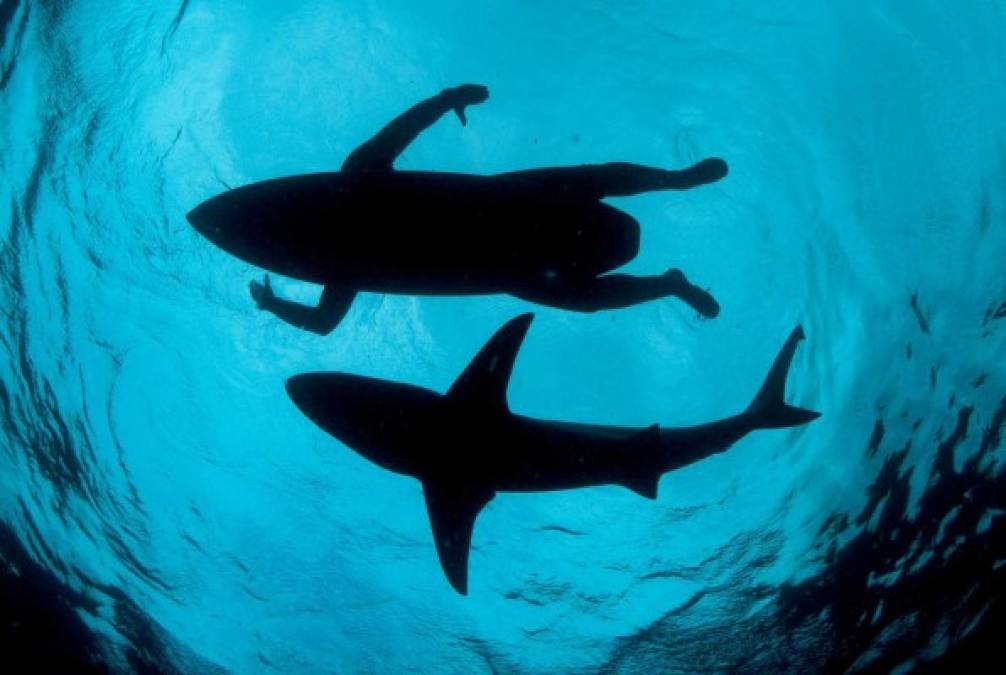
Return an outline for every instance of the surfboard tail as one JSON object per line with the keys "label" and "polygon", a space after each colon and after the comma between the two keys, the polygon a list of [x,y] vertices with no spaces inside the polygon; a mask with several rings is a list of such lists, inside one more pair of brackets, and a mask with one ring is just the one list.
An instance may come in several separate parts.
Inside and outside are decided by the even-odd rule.
{"label": "surfboard tail", "polygon": [[782,428],[802,425],[819,417],[822,413],[786,404],[784,398],[786,378],[798,343],[806,337],[801,326],[797,326],[791,333],[772,365],[761,388],[744,414],[750,416],[751,424],[756,428]]}

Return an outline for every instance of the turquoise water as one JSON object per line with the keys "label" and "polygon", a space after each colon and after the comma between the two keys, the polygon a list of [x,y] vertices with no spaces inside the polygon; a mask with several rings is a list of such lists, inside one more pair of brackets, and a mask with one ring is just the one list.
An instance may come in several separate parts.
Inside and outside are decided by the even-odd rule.
{"label": "turquoise water", "polygon": [[[55,595],[93,635],[92,658],[117,670],[313,673],[428,672],[786,672],[911,669],[974,644],[1002,614],[1005,493],[1000,472],[1006,341],[1004,190],[1006,11],[995,3],[773,1],[760,3],[572,2],[5,2],[0,7],[0,279],[4,320],[0,338],[1,505],[7,566],[52,580]],[[325,339],[297,331],[254,309],[247,284],[261,273],[212,246],[184,221],[190,207],[227,188],[286,174],[331,170],[387,120],[422,98],[465,81],[489,85],[490,100],[469,110],[467,127],[445,117],[402,155],[398,168],[486,173],[553,165],[625,160],[677,169],[714,154],[730,162],[730,176],[711,187],[609,200],[642,223],[642,252],[625,270],[648,275],[676,265],[719,298],[722,315],[705,321],[671,298],[607,313],[575,315],[504,297],[447,298],[361,295],[340,327]],[[521,414],[595,423],[682,426],[733,414],[747,405],[780,343],[797,322],[807,329],[789,380],[790,400],[826,413],[809,427],[752,434],[727,453],[663,477],[656,503],[615,487],[498,497],[482,512],[474,533],[468,598],[446,585],[433,548],[419,483],[373,466],[306,421],[282,391],[285,378],[308,370],[343,370],[445,390],[496,327],[529,308],[537,313],[510,384],[511,407]],[[313,301],[319,289],[274,278],[285,296]]]}

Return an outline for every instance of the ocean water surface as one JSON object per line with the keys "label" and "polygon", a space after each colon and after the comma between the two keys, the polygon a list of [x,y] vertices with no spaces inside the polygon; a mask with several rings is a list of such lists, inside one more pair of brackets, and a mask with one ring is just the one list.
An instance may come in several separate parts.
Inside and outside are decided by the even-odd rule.
{"label": "ocean water surface", "polygon": [[[1006,395],[1006,87],[1006,8],[992,2],[774,0],[763,2],[277,2],[2,0],[0,16],[0,564],[5,652],[62,672],[273,673],[758,673],[942,671],[992,650],[1003,617],[1006,487],[1002,466]],[[340,327],[325,338],[292,329],[254,307],[247,284],[262,273],[212,246],[184,221],[189,208],[228,188],[287,174],[329,171],[393,116],[423,98],[467,81],[488,85],[491,99],[468,110],[468,125],[446,116],[404,152],[398,168],[484,173],[619,160],[678,169],[710,155],[727,159],[731,174],[712,186],[608,200],[642,223],[642,252],[625,270],[650,275],[677,266],[721,301],[721,316],[707,321],[672,298],[596,315],[563,312],[503,296],[457,298],[360,295]],[[742,411],[788,332],[799,322],[807,330],[789,378],[788,399],[825,414],[809,426],[751,434],[728,452],[663,477],[656,502],[617,487],[496,497],[475,524],[467,598],[453,593],[436,560],[420,484],[371,464],[310,424],[285,396],[283,381],[297,372],[336,369],[444,390],[501,323],[529,309],[537,314],[510,382],[510,406],[524,415],[595,423],[684,426]],[[284,296],[313,302],[320,289],[274,277]]]}

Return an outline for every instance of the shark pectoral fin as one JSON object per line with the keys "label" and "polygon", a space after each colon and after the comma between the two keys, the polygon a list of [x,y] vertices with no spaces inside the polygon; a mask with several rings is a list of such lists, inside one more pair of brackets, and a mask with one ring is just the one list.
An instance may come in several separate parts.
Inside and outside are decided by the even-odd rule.
{"label": "shark pectoral fin", "polygon": [[475,489],[470,487],[424,481],[423,485],[429,517],[439,559],[443,570],[450,584],[462,595],[467,595],[468,561],[471,537],[475,520],[479,512],[495,495],[495,491]]}
{"label": "shark pectoral fin", "polygon": [[482,348],[453,384],[446,395],[450,399],[465,400],[482,408],[496,408],[502,411],[508,410],[506,393],[515,360],[533,317],[530,312],[512,319],[496,332]]}
{"label": "shark pectoral fin", "polygon": [[[650,499],[657,499],[658,486],[661,473],[657,471],[651,471],[641,466],[639,471],[620,480],[619,484],[635,492],[641,496]],[[659,424],[654,424],[631,435],[624,441],[629,452],[657,444],[660,440]]]}

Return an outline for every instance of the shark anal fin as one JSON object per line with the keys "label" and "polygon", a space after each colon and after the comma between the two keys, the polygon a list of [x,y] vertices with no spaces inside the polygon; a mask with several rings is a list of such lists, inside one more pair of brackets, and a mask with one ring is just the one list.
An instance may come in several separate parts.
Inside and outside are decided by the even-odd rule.
{"label": "shark anal fin", "polygon": [[660,473],[654,473],[647,475],[632,476],[622,479],[619,484],[631,490],[642,497],[650,499],[656,499],[658,494],[658,486],[660,477]]}
{"label": "shark anal fin", "polygon": [[468,563],[471,538],[476,517],[481,510],[496,494],[492,490],[424,481],[423,487],[434,539],[441,566],[450,584],[462,595],[467,595]]}
{"label": "shark anal fin", "polygon": [[[618,482],[643,497],[656,500],[661,472],[655,470],[651,471],[646,467],[640,466],[638,471],[630,474]],[[658,424],[653,424],[629,436],[624,442],[628,447],[626,452],[655,447],[660,441],[660,432]]]}
{"label": "shark anal fin", "polygon": [[451,399],[485,410],[507,411],[507,389],[516,357],[533,318],[533,314],[527,313],[512,319],[497,331],[481,349],[453,384],[445,396]]}

